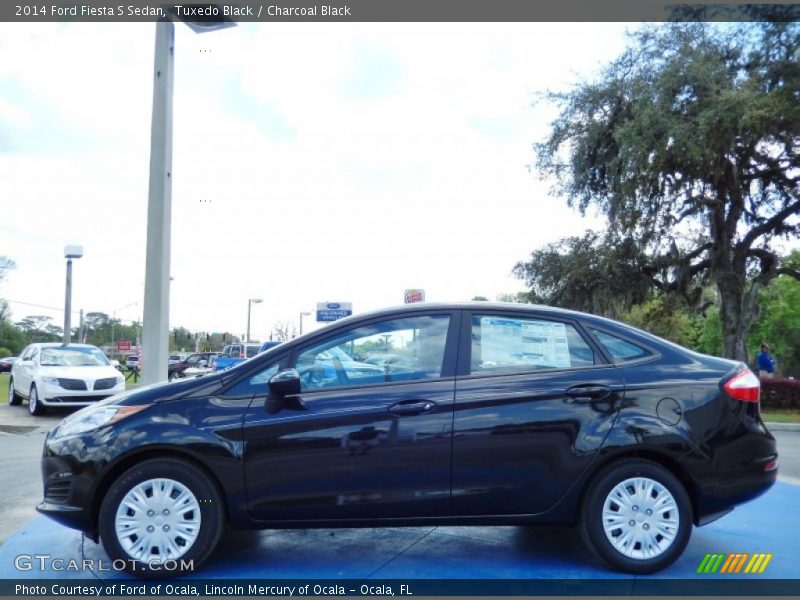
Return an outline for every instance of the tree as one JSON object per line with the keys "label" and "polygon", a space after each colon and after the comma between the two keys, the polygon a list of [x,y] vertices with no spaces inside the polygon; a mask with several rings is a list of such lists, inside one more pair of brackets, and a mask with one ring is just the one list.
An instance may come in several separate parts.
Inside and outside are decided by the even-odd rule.
{"label": "tree", "polygon": [[[14,261],[4,256],[0,256],[0,282],[1,284],[8,272],[16,267]],[[7,302],[2,298],[0,298],[0,323],[4,323],[9,317],[9,311]]]}
{"label": "tree", "polygon": [[640,249],[631,241],[614,241],[595,232],[586,231],[583,236],[570,237],[533,252],[528,262],[518,262],[512,271],[532,289],[528,296],[533,301],[561,307],[584,311],[616,318],[635,304],[644,302],[651,292],[650,277],[653,273],[647,269],[646,260]]}
{"label": "tree", "polygon": [[[778,359],[778,371],[785,375],[800,376],[800,313],[800,282],[785,275],[781,275],[759,293],[760,314],[748,337],[748,346],[755,351],[765,342],[769,344],[772,352]],[[800,251],[795,251],[783,261],[788,268],[800,268]]]}
{"label": "tree", "polygon": [[278,321],[273,326],[270,338],[271,340],[273,336],[278,341],[284,342],[294,338],[297,334],[296,326],[292,322],[288,321],[284,322]]}
{"label": "tree", "polygon": [[774,240],[798,235],[800,229],[800,25],[794,21],[715,25],[707,23],[674,23],[643,28],[632,35],[632,45],[606,67],[598,81],[579,83],[566,93],[548,93],[545,97],[561,106],[548,138],[535,146],[538,168],[543,178],[554,178],[553,193],[565,195],[570,205],[584,212],[592,206],[607,216],[609,236],[631,240],[647,258],[648,268],[667,277],[650,279],[652,285],[668,292],[678,292],[692,299],[701,294],[704,280],[714,284],[718,291],[724,356],[747,360],[746,333],[756,316],[758,291],[781,273],[800,279],[800,270],[779,266]]}
{"label": "tree", "polygon": [[488,301],[488,298],[484,296],[479,295],[472,297],[471,301]]}
{"label": "tree", "polygon": [[520,291],[522,292],[510,293],[500,293],[496,295],[496,302],[517,303],[523,304],[540,303],[544,301],[537,297],[530,292]]}
{"label": "tree", "polygon": [[59,341],[63,335],[61,329],[51,323],[52,318],[44,315],[34,315],[25,317],[15,325],[23,332],[29,342],[44,342]]}

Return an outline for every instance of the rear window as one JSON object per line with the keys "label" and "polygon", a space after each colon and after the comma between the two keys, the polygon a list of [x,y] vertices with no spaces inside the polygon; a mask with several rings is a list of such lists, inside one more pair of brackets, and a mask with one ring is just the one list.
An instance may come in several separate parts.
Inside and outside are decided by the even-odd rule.
{"label": "rear window", "polygon": [[652,352],[631,342],[605,332],[593,329],[592,332],[601,346],[605,349],[615,362],[623,362],[635,360],[646,357],[651,356]]}
{"label": "rear window", "polygon": [[257,346],[248,346],[246,349],[246,357],[249,358],[256,356],[259,352],[259,347]]}

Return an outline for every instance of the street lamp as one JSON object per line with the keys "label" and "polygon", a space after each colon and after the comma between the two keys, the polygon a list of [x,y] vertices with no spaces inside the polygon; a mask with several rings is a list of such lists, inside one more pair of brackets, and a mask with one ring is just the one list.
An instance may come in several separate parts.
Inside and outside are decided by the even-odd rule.
{"label": "street lamp", "polygon": [[66,269],[65,311],[63,337],[63,342],[65,345],[70,343],[71,339],[71,306],[72,284],[72,259],[80,259],[83,255],[83,250],[82,246],[73,245],[69,245],[64,247],[64,256],[67,260]]}
{"label": "street lamp", "polygon": [[262,302],[262,298],[254,298],[248,300],[248,308],[247,325],[246,342],[250,343],[250,330],[251,310],[251,306],[253,303],[257,304]]}
{"label": "street lamp", "polygon": [[303,316],[309,316],[312,314],[309,312],[300,312],[299,315],[299,335],[303,335]]}
{"label": "street lamp", "polygon": [[[156,24],[152,121],[151,130],[150,169],[147,220],[146,268],[145,279],[142,367],[143,383],[150,384],[168,380],[169,294],[169,269],[171,254],[172,131],[173,117],[174,28],[172,21],[161,21]],[[195,32],[210,31],[234,25],[233,21],[216,19],[187,23]],[[173,16],[186,21],[176,6]]]}

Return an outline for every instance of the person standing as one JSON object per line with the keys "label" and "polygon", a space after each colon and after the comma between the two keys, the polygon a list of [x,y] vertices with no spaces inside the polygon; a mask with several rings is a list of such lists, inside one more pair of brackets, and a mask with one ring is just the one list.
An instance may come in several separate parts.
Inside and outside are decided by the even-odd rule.
{"label": "person standing", "polygon": [[768,345],[765,343],[761,345],[761,350],[757,356],[757,365],[759,377],[772,377],[775,369],[775,359],[771,357],[769,353],[770,349]]}

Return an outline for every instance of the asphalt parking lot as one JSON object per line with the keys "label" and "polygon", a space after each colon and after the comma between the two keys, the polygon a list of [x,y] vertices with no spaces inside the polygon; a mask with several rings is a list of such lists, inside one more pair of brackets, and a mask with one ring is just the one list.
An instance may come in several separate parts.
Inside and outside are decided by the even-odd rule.
{"label": "asphalt parking lot", "polygon": [[[786,426],[773,427],[780,454],[780,482],[771,491],[715,523],[696,529],[684,556],[670,568],[651,578],[638,578],[611,572],[586,550],[576,532],[568,528],[486,527],[427,527],[374,529],[270,530],[259,532],[229,532],[198,576],[209,578],[327,578],[384,579],[401,578],[572,579],[598,579],[617,578],[628,583],[619,593],[640,593],[646,580],[691,578],[707,552],[769,552],[775,555],[766,574],[773,579],[796,578],[794,559],[800,552],[800,538],[795,527],[785,527],[786,521],[773,519],[775,515],[791,515],[800,500],[800,431],[785,430]],[[31,418],[25,407],[0,406],[0,452],[5,464],[0,473],[0,499],[4,516],[0,526],[0,577],[54,577],[55,573],[18,572],[12,564],[16,555],[43,551],[83,559],[108,560],[102,547],[36,513],[34,507],[42,495],[38,462],[45,433],[70,411]],[[126,577],[118,573],[94,573],[99,578]]]}

